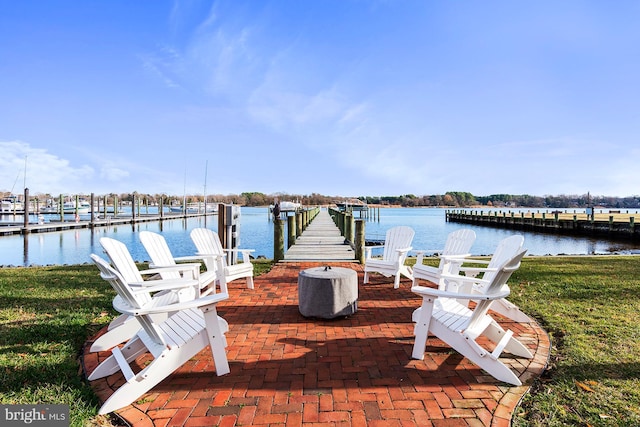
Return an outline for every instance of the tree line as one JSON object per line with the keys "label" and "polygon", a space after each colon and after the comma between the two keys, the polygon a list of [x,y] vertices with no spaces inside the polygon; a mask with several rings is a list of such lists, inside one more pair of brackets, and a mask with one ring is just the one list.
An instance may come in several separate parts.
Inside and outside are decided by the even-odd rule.
{"label": "tree line", "polygon": [[[497,207],[570,208],[585,208],[591,206],[619,209],[630,208],[640,208],[640,196],[619,197],[584,195],[550,195],[544,196],[501,194],[496,194],[485,196],[477,196],[467,192],[450,191],[443,194],[418,196],[411,194],[392,196],[361,196],[356,198],[340,196],[329,196],[316,193],[308,194],[295,194],[281,193],[267,194],[259,192],[246,192],[228,195],[214,194],[207,196],[207,203],[221,203],[255,207],[272,205],[277,201],[294,201],[306,206],[323,206],[346,202],[385,206],[418,207],[467,207],[482,206]],[[106,197],[109,204],[115,201],[129,203],[136,199],[140,203],[172,205],[180,205],[185,198],[187,203],[204,202],[204,195],[175,196],[162,194],[145,194],[135,192],[130,193],[94,195],[102,201]],[[41,201],[58,199],[60,195],[40,194],[30,196]],[[88,199],[89,195],[80,196]]]}

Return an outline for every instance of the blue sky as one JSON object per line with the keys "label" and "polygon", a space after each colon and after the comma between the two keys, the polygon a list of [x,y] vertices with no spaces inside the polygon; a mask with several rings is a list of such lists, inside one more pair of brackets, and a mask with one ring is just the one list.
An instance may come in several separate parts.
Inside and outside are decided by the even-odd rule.
{"label": "blue sky", "polygon": [[640,25],[640,1],[497,1],[353,0],[209,1],[201,0],[0,1],[0,190],[21,192],[25,182],[31,193],[163,193],[175,195],[205,191],[210,194],[237,194],[243,192],[340,195],[425,195],[464,190],[478,196],[500,193],[539,195],[581,194],[627,196],[640,194]]}

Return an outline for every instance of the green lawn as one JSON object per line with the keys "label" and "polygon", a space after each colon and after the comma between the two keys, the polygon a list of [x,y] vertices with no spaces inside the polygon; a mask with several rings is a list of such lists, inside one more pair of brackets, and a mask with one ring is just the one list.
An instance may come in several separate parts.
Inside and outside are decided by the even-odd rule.
{"label": "green lawn", "polygon": [[[509,299],[538,320],[551,336],[553,345],[549,369],[525,398],[514,417],[514,426],[640,426],[640,263],[640,257],[624,256],[582,256],[578,257],[527,257],[510,281],[512,293]],[[114,293],[99,276],[94,265],[0,269],[0,403],[31,403],[70,404],[72,426],[109,425],[110,419],[96,416],[99,403],[80,374],[78,357],[87,338],[107,324],[114,314],[110,304]],[[269,270],[270,262],[255,262],[256,274]]]}

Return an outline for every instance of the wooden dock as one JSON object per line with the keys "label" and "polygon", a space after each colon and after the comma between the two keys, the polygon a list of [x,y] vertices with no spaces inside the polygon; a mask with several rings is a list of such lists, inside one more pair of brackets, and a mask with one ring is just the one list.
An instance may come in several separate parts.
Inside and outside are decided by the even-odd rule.
{"label": "wooden dock", "polygon": [[544,212],[537,214],[533,212],[517,214],[513,212],[496,212],[489,213],[471,210],[453,210],[446,212],[446,221],[499,228],[531,231],[535,232],[610,239],[611,240],[630,240],[635,241],[640,240],[640,227],[635,226],[635,215],[615,213],[589,215],[585,214],[574,214],[555,212],[548,214]]}
{"label": "wooden dock", "polygon": [[284,256],[284,262],[357,262],[354,249],[347,243],[327,211],[323,209],[318,214],[309,224],[300,236],[296,238],[295,244],[288,248]]}
{"label": "wooden dock", "polygon": [[165,213],[162,215],[137,215],[134,217],[130,215],[102,218],[95,217],[93,220],[83,220],[76,221],[72,220],[64,221],[52,221],[41,224],[37,223],[30,223],[26,229],[23,223],[17,221],[0,223],[0,236],[7,235],[35,233],[56,232],[77,229],[103,227],[126,224],[136,224],[146,222],[159,221],[216,215],[216,213],[197,213],[191,214],[175,213]]}

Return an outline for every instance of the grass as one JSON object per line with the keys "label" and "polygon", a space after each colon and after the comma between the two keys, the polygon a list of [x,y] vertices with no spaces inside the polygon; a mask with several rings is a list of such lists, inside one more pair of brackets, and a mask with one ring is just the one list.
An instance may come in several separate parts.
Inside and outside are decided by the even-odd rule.
{"label": "grass", "polygon": [[[640,283],[638,277],[640,258],[631,256],[599,256],[561,257],[527,257],[510,281],[512,293],[509,299],[539,321],[552,338],[553,347],[549,368],[543,377],[535,382],[531,393],[526,396],[514,415],[514,427],[536,426],[621,426],[640,425]],[[29,403],[68,404],[71,409],[71,426],[100,425],[107,426],[115,420],[96,416],[99,403],[81,375],[78,357],[86,340],[109,322],[114,315],[111,305],[113,291],[100,279],[93,265],[16,268],[0,268],[0,403]],[[267,271],[271,265],[269,260],[255,262],[256,274]]]}
{"label": "grass", "polygon": [[[15,268],[0,268],[0,404],[66,404],[70,406],[70,425],[76,427],[91,425],[109,426],[116,420],[96,415],[100,404],[89,386],[82,377],[78,358],[87,339],[109,323],[115,314],[111,305],[115,292],[100,278],[96,266],[86,265]],[[254,261],[254,274],[259,275],[270,269],[271,261]]]}
{"label": "grass", "polygon": [[532,394],[527,395],[514,417],[513,426],[563,426],[567,425],[598,426],[640,426],[640,290],[640,257],[600,256],[595,257],[546,257],[525,260],[510,282],[512,293],[510,299],[539,321],[552,338],[553,346],[549,372],[536,385]]}
{"label": "grass", "polygon": [[[516,411],[512,421],[513,427],[573,426],[640,426],[640,289],[640,258],[632,256],[556,256],[552,257],[525,257],[520,268],[510,279],[511,294],[508,299],[538,321],[551,337],[552,350],[548,368],[543,377],[537,380]],[[438,262],[430,259],[432,266]]]}

